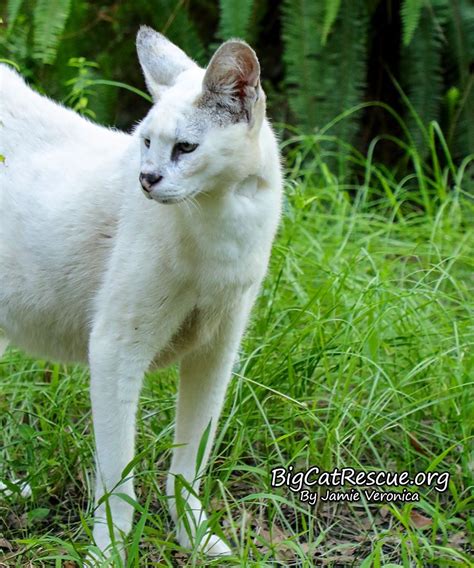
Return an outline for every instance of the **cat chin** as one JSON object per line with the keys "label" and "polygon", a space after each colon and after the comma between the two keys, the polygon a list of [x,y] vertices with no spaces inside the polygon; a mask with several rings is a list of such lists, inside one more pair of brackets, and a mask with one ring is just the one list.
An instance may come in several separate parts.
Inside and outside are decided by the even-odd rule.
{"label": "cat chin", "polygon": [[148,194],[149,198],[154,200],[161,204],[177,204],[186,201],[186,199],[191,197],[191,194],[165,195],[156,194],[152,192],[151,194]]}
{"label": "cat chin", "polygon": [[177,204],[183,202],[185,199],[185,197],[175,198],[177,197],[160,198],[162,197],[153,197],[154,200],[161,204],[169,205],[173,204]]}
{"label": "cat chin", "polygon": [[182,203],[196,196],[200,192],[198,191],[191,192],[185,193],[167,193],[155,191],[152,190],[150,193],[146,194],[147,197],[156,201],[161,204],[177,204]]}

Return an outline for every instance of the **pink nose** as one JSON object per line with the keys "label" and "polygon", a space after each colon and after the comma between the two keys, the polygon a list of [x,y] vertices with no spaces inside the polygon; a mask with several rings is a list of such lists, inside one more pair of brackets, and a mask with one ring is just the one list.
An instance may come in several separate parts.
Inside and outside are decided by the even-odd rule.
{"label": "pink nose", "polygon": [[163,176],[160,175],[156,173],[140,173],[139,180],[141,184],[143,189],[148,192],[151,190],[152,186],[160,182]]}

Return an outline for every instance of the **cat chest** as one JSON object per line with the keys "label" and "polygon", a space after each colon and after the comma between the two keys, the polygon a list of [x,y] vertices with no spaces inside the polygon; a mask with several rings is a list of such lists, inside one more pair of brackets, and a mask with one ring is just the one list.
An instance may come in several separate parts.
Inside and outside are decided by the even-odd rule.
{"label": "cat chest", "polygon": [[215,335],[222,320],[223,314],[212,310],[195,307],[186,315],[178,329],[173,335],[164,349],[158,353],[153,362],[153,366],[158,368],[167,366],[177,361],[190,352],[198,348],[210,343]]}

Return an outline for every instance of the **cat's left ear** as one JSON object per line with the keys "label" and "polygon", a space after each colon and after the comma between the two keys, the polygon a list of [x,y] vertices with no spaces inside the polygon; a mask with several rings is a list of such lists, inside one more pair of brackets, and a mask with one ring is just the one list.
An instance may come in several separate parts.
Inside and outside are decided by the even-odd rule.
{"label": "cat's left ear", "polygon": [[136,38],[137,51],[139,59],[145,78],[146,83],[149,91],[155,101],[158,99],[163,88],[169,87],[173,85],[178,75],[184,71],[196,65],[183,51],[164,36],[147,26],[141,26]]}
{"label": "cat's left ear", "polygon": [[246,43],[240,40],[229,40],[220,46],[212,58],[207,68],[203,81],[203,94],[210,98],[214,97],[219,104],[227,108],[235,117],[235,121],[244,119],[252,125],[254,106],[259,97],[264,95],[260,87],[260,66],[254,50]]}

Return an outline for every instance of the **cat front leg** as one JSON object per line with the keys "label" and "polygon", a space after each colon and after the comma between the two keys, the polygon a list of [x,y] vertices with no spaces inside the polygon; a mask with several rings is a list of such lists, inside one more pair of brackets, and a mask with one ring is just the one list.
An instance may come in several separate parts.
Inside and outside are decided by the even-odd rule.
{"label": "cat front leg", "polygon": [[[122,472],[134,457],[135,420],[143,376],[153,356],[151,350],[136,345],[132,346],[96,332],[91,338],[90,351],[91,384],[90,388],[96,452],[96,479],[94,525],[93,533],[95,544],[104,553],[115,541],[117,548],[122,549],[121,542],[131,529],[133,517],[133,507],[118,494],[124,494],[135,500],[132,471],[122,480]],[[107,517],[108,506],[113,529],[111,532]],[[123,550],[120,553],[122,560],[125,556]]]}
{"label": "cat front leg", "polygon": [[[181,363],[179,392],[177,405],[173,456],[167,483],[170,513],[176,525],[178,542],[185,548],[197,548],[210,555],[226,555],[232,553],[227,544],[209,530],[198,530],[208,519],[197,496],[202,476],[206,466],[215,435],[218,421],[239,343],[244,329],[250,305],[249,297],[238,306],[217,332],[215,340],[206,348],[198,349],[185,357]],[[209,425],[208,439],[203,454],[198,458],[201,441]],[[191,492],[186,489],[186,485],[193,487]],[[200,536],[199,543],[196,536]]]}

